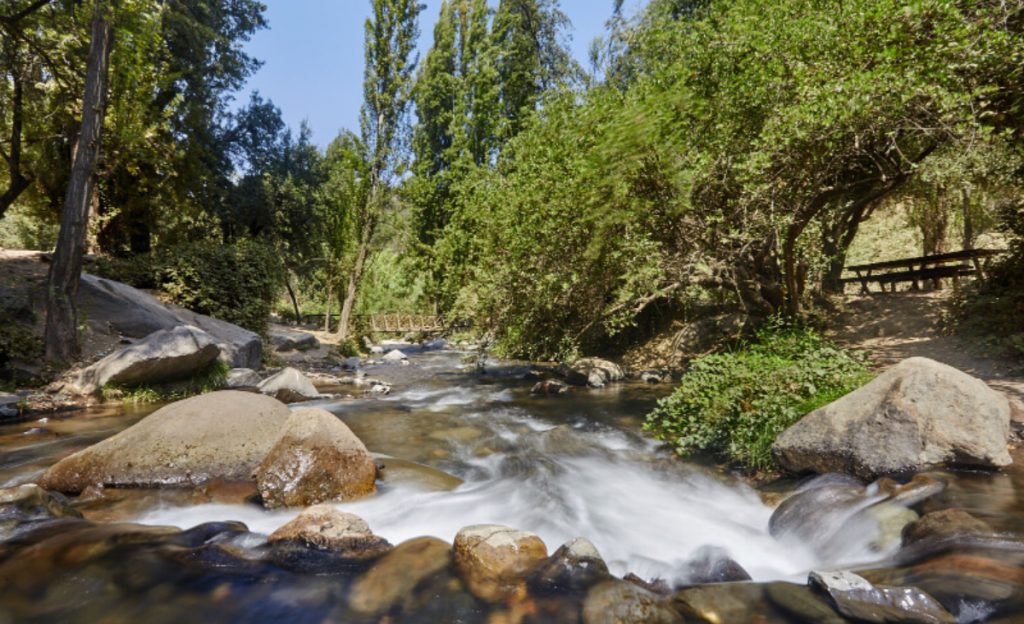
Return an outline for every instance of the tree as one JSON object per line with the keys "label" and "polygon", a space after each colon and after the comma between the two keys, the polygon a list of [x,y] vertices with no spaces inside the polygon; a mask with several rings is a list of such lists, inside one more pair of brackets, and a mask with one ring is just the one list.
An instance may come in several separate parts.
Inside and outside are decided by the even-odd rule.
{"label": "tree", "polygon": [[360,120],[362,141],[365,146],[368,163],[368,191],[365,203],[358,210],[355,216],[357,231],[357,250],[346,287],[338,333],[340,340],[348,336],[351,315],[375,231],[383,213],[393,199],[390,193],[390,184],[396,174],[401,158],[416,59],[413,54],[418,34],[418,15],[422,7],[414,0],[371,0],[372,16],[365,23],[365,52],[364,99]]}
{"label": "tree", "polygon": [[76,299],[80,277],[86,230],[94,186],[93,176],[99,152],[106,98],[108,66],[112,40],[109,10],[106,0],[94,0],[91,37],[86,70],[85,90],[82,102],[82,117],[81,128],[74,156],[57,245],[48,275],[47,314],[44,338],[45,353],[48,359],[67,361],[78,353]]}

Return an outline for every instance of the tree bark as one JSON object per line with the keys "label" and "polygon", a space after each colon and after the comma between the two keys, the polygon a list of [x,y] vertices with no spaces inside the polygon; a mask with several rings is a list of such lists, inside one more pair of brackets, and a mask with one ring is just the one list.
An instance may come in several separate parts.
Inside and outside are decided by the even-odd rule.
{"label": "tree bark", "polygon": [[325,311],[324,332],[327,333],[330,331],[330,321],[333,290],[333,283],[329,278],[327,281],[327,290],[325,304]]}
{"label": "tree bark", "polygon": [[970,187],[965,186],[961,191],[962,197],[963,226],[962,247],[965,250],[970,250],[974,248],[974,241],[975,237],[971,212],[971,208],[972,200]]}
{"label": "tree bark", "polygon": [[293,276],[290,270],[288,272],[285,281],[286,289],[293,306],[294,316],[296,325],[301,324],[301,314],[296,289],[292,283]]}
{"label": "tree bark", "polygon": [[108,19],[106,0],[95,0],[91,30],[91,37],[88,55],[81,127],[76,150],[73,157],[71,174],[66,194],[58,240],[48,276],[47,311],[44,339],[46,357],[52,360],[69,361],[78,353],[76,297],[80,280],[83,250],[92,195],[94,191],[94,172],[99,152],[104,115],[109,58],[112,42],[112,29]]}
{"label": "tree bark", "polygon": [[359,282],[360,282],[366,259],[370,242],[369,238],[372,234],[372,229],[367,223],[361,235],[356,260],[349,278],[341,311],[337,336],[340,341],[348,338],[349,324],[356,297]]}
{"label": "tree bark", "polygon": [[0,219],[5,214],[7,210],[14,202],[30,185],[30,179],[23,174],[21,166],[21,153],[24,109],[23,102],[23,79],[18,68],[13,71],[12,92],[12,118],[11,131],[9,139],[10,153],[2,153],[8,165],[8,188],[0,197]]}

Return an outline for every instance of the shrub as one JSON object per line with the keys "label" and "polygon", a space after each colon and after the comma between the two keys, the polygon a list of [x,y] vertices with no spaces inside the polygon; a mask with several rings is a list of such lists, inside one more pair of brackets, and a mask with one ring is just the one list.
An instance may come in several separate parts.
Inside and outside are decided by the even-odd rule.
{"label": "shrub", "polygon": [[160,269],[160,285],[177,305],[221,319],[260,333],[265,331],[267,319],[282,284],[283,268],[279,255],[269,246],[253,241],[243,240],[231,245],[206,242],[197,242],[176,247],[166,254]]}
{"label": "shrub", "polygon": [[833,345],[812,330],[775,325],[758,333],[755,341],[732,352],[705,356],[694,361],[675,392],[662,400],[647,417],[645,428],[675,447],[676,452],[682,455],[698,450],[720,455],[754,469],[772,469],[771,446],[778,435],[807,413],[838,398],[866,382],[869,374],[863,361],[855,355]]}

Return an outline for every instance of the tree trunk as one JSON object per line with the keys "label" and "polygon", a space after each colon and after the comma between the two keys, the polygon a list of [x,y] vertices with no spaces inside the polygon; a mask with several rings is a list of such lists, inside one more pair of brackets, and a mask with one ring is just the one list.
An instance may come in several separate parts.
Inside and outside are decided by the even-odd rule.
{"label": "tree trunk", "polygon": [[286,289],[293,306],[295,324],[297,325],[301,323],[301,313],[296,290],[293,286],[292,281],[293,276],[290,270],[288,272],[285,281]]}
{"label": "tree trunk", "polygon": [[73,157],[71,174],[66,194],[58,240],[48,276],[47,311],[44,339],[46,358],[53,360],[69,361],[78,353],[78,345],[76,332],[77,320],[76,298],[80,279],[83,250],[94,183],[93,177],[99,152],[105,105],[107,77],[112,38],[112,32],[105,0],[96,0],[91,28],[91,38],[88,55],[81,127],[76,150]]}
{"label": "tree trunk", "polygon": [[325,311],[324,332],[329,334],[330,328],[330,321],[333,290],[333,283],[329,278],[327,281],[327,289],[325,305]]}
{"label": "tree trunk", "polygon": [[967,250],[974,249],[974,241],[975,237],[974,232],[973,223],[971,215],[971,206],[972,200],[970,187],[965,186],[961,191],[962,197],[963,226],[962,249]]}
{"label": "tree trunk", "polygon": [[24,108],[23,107],[23,79],[18,68],[16,66],[12,72],[13,79],[12,90],[12,120],[9,147],[10,152],[3,155],[8,165],[8,188],[0,197],[0,219],[5,214],[7,210],[30,184],[30,180],[23,174],[21,167],[21,149]]}
{"label": "tree trunk", "polygon": [[[369,246],[369,236],[361,236],[355,264],[349,278],[341,311],[337,336],[340,341],[348,338],[348,333],[350,318],[355,301],[359,282],[361,278]],[[370,227],[364,228],[364,235]]]}

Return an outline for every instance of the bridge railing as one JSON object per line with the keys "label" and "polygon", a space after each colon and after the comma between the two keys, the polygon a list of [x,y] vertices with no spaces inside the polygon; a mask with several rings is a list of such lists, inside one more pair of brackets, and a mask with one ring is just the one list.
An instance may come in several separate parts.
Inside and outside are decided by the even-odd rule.
{"label": "bridge railing", "polygon": [[[469,327],[469,323],[461,320],[448,320],[442,315],[407,313],[382,313],[369,315],[356,315],[355,319],[358,325],[365,327],[374,333],[401,333],[424,332],[439,332],[454,329],[463,329]],[[303,314],[301,323],[323,327],[325,320],[325,314]],[[341,315],[334,313],[330,317],[329,327],[336,327]]]}

